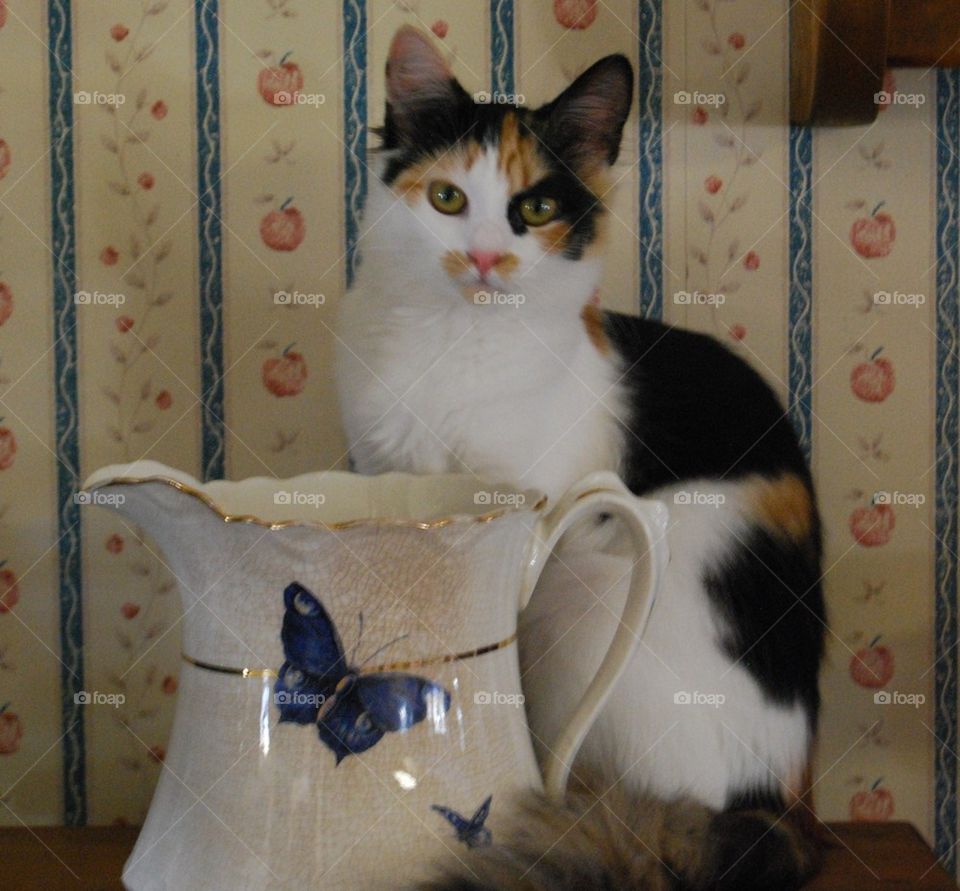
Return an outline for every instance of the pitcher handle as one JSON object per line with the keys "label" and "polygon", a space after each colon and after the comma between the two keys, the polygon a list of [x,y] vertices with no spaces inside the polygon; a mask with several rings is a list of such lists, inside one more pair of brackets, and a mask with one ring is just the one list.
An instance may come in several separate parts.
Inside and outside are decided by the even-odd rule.
{"label": "pitcher handle", "polygon": [[578,518],[603,512],[622,519],[634,542],[637,559],[633,567],[628,595],[612,641],[597,672],[563,733],[548,752],[544,775],[544,786],[549,795],[559,797],[564,794],[573,761],[583,741],[633,656],[645,629],[669,559],[666,536],[668,513],[665,504],[655,501],[643,501],[632,494],[615,473],[599,472],[590,475],[569,489],[551,512],[539,520],[526,573],[520,608],[526,606],[547,560],[562,535]]}

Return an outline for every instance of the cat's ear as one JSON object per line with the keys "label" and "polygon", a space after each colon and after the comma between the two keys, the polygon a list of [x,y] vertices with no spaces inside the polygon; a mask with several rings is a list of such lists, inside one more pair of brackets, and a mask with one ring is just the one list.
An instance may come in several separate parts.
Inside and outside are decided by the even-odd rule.
{"label": "cat's ear", "polygon": [[537,115],[546,121],[548,140],[564,154],[580,164],[600,160],[611,166],[618,158],[623,128],[631,108],[633,93],[633,68],[624,55],[616,54],[601,59],[580,76],[552,102],[538,110]]}
{"label": "cat's ear", "polygon": [[415,135],[417,118],[438,105],[456,102],[469,97],[456,80],[445,58],[426,34],[413,26],[407,25],[398,30],[391,43],[386,70],[387,118],[400,132],[411,131],[408,135]]}

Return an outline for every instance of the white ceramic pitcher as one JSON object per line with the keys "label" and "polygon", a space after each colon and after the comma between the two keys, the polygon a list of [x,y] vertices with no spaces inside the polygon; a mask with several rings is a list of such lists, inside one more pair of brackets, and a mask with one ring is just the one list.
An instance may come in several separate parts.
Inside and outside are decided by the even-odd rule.
{"label": "white ceramic pitcher", "polygon": [[87,480],[85,501],[113,508],[152,534],[178,580],[183,604],[183,665],[173,732],[161,777],[145,825],[124,871],[125,885],[137,891],[396,888],[429,874],[437,860],[462,845],[489,844],[517,792],[542,785],[524,715],[516,645],[517,619],[558,537],[577,519],[603,511],[620,517],[633,535],[639,557],[622,621],[601,669],[560,740],[547,743],[553,755],[545,769],[547,790],[561,792],[577,749],[631,655],[644,628],[666,559],[664,506],[634,498],[612,474],[594,475],[572,490],[549,512],[541,495],[501,486],[481,487],[473,477],[315,473],[284,481],[264,478],[206,484],[152,461],[101,469]]}

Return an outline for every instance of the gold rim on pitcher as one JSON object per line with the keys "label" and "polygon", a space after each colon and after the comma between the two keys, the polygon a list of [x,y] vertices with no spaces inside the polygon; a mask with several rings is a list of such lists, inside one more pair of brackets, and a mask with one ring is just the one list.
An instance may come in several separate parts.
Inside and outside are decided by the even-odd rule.
{"label": "gold rim on pitcher", "polygon": [[531,507],[507,506],[480,515],[458,514],[432,520],[420,520],[385,517],[368,517],[331,523],[327,522],[296,519],[270,521],[252,514],[229,514],[206,493],[184,482],[168,477],[152,475],[147,477],[116,477],[82,488],[79,492],[90,493],[109,486],[136,485],[147,483],[159,483],[167,485],[199,501],[227,523],[242,523],[253,524],[276,530],[292,527],[318,528],[337,531],[370,525],[382,525],[429,530],[443,527],[458,522],[472,522],[485,523],[520,510],[539,512],[546,506],[549,497],[542,495]]}

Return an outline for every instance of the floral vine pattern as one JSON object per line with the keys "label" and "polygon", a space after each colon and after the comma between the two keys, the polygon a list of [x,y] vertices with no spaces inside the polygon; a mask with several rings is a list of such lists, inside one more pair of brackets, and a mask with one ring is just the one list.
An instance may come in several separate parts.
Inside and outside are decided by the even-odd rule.
{"label": "floral vine pattern", "polygon": [[[112,74],[114,93],[134,100],[101,106],[110,120],[100,136],[101,148],[114,159],[114,173],[108,182],[129,233],[125,243],[104,245],[98,258],[104,268],[122,267],[121,279],[127,290],[124,312],[112,319],[109,377],[100,390],[113,409],[114,419],[106,433],[119,451],[118,460],[132,461],[148,451],[163,416],[175,405],[170,385],[157,380],[156,364],[149,361],[164,342],[164,310],[175,296],[167,284],[173,256],[173,243],[164,235],[169,227],[159,195],[163,186],[154,155],[145,149],[156,129],[163,127],[170,109],[166,100],[155,91],[147,63],[169,23],[162,20],[169,3],[165,0],[143,3],[139,19],[130,26],[120,21],[110,28],[105,58]],[[123,696],[123,704],[110,712],[121,742],[117,758],[120,768],[132,776],[155,772],[163,758],[163,746],[150,741],[168,722],[177,679],[162,670],[151,648],[169,626],[174,609],[174,581],[150,551],[141,528],[125,524],[107,536],[103,546],[110,556],[122,561],[130,582],[113,631],[121,664],[107,672],[108,685]],[[146,83],[136,89],[137,78]]]}
{"label": "floral vine pattern", "polygon": [[[747,205],[751,190],[743,186],[743,172],[760,161],[761,153],[748,145],[749,127],[762,111],[762,99],[748,93],[751,74],[750,62],[740,60],[749,40],[741,31],[724,32],[719,22],[718,5],[725,0],[697,0],[696,6],[709,20],[709,33],[701,42],[702,51],[719,62],[719,83],[731,83],[733,103],[725,96],[713,109],[708,105],[696,103],[689,118],[695,126],[704,126],[715,114],[722,124],[713,132],[713,139],[720,152],[717,171],[705,178],[697,205],[700,220],[706,227],[705,242],[690,245],[689,252],[695,271],[687,263],[685,291],[704,294],[705,305],[709,306],[714,327],[737,342],[743,341],[749,332],[743,324],[728,325],[722,322],[721,315],[726,296],[740,290],[744,283],[743,276],[759,269],[761,258],[755,250],[743,251],[739,236],[726,234],[736,225],[736,217]],[[683,306],[684,320],[688,319],[690,305]]]}
{"label": "floral vine pattern", "polygon": [[[0,677],[17,669],[12,653],[13,647],[7,636],[10,628],[8,616],[20,601],[20,582],[9,557],[5,557],[7,545],[0,536]],[[0,756],[13,756],[19,751],[24,732],[23,722],[9,702],[1,702],[0,707]],[[13,473],[17,452],[17,441],[12,424],[0,416],[0,480]],[[13,288],[5,279],[4,270],[0,269],[0,350],[4,340],[15,328]],[[0,182],[7,177],[14,165],[13,150],[6,139],[0,137]],[[3,521],[8,506],[0,499],[0,533],[6,528]],[[5,3],[0,2],[0,30],[6,25],[7,12]],[[0,355],[0,387],[10,382],[3,372],[2,359]],[[0,244],[2,244],[4,219],[0,218]],[[4,93],[0,89],[0,99]]]}

